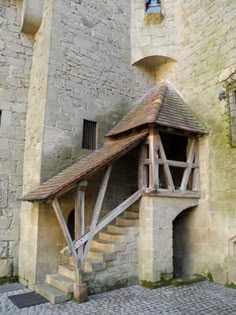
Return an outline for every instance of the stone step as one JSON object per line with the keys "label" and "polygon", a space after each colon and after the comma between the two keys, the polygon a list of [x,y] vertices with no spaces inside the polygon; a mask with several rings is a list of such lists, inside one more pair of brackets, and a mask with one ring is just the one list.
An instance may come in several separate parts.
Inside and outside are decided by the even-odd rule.
{"label": "stone step", "polygon": [[93,259],[88,259],[85,264],[85,270],[86,274],[88,272],[94,272],[104,270],[106,267],[106,263],[104,262],[100,262],[92,260]]}
{"label": "stone step", "polygon": [[125,226],[139,226],[139,219],[133,219],[121,218],[117,218],[116,220],[116,224],[118,225]]}
{"label": "stone step", "polygon": [[125,249],[125,245],[120,243],[113,243],[105,241],[99,240],[93,240],[91,243],[91,248],[92,250],[97,249],[108,252],[114,252],[121,251]]}
{"label": "stone step", "polygon": [[111,242],[117,243],[116,242],[120,243],[127,242],[131,242],[135,240],[135,236],[131,234],[120,234],[116,233],[100,232],[99,235],[99,240]]}
{"label": "stone step", "polygon": [[108,225],[107,227],[107,231],[108,233],[119,234],[133,234],[135,235],[139,233],[139,227],[129,226],[131,227],[126,226],[114,225]]}
{"label": "stone step", "polygon": [[133,219],[139,219],[139,212],[133,211],[125,211],[124,214],[124,218]]}
{"label": "stone step", "polygon": [[88,259],[93,259],[93,261],[104,262],[114,260],[116,257],[116,253],[111,252],[107,252],[99,250],[98,250],[92,249],[94,250],[89,251],[88,255]]}
{"label": "stone step", "polygon": [[72,293],[73,291],[74,282],[73,280],[58,273],[56,274],[48,274],[46,278],[46,283],[47,283],[59,290],[67,294]]}
{"label": "stone step", "polygon": [[62,265],[59,265],[58,269],[58,273],[74,281],[75,281],[75,267],[71,264],[66,264]]}
{"label": "stone step", "polygon": [[45,283],[46,284],[42,284],[36,285],[35,290],[38,293],[48,300],[53,304],[56,304],[65,302],[71,300],[72,296],[72,294],[66,294],[50,285]]}
{"label": "stone step", "polygon": [[98,238],[99,240],[103,240],[111,242],[121,242],[121,243],[126,239],[127,235],[123,234],[115,234],[104,232],[100,232]]}

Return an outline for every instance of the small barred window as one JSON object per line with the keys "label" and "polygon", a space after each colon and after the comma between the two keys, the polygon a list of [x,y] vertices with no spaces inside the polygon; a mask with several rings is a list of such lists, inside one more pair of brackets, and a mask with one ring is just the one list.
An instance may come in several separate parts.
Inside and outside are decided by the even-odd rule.
{"label": "small barred window", "polygon": [[229,110],[230,118],[231,136],[231,142],[232,146],[236,147],[236,88],[234,89],[230,89],[229,92]]}
{"label": "small barred window", "polygon": [[226,100],[227,117],[229,120],[228,128],[229,128],[230,143],[232,147],[236,147],[236,66],[231,66],[231,67],[224,69],[221,74],[219,78],[219,82],[221,83],[225,90],[221,92],[219,96],[219,100]]}
{"label": "small barred window", "polygon": [[84,118],[83,123],[83,133],[82,148],[90,150],[95,150],[97,146],[97,122],[93,121],[85,120]]}

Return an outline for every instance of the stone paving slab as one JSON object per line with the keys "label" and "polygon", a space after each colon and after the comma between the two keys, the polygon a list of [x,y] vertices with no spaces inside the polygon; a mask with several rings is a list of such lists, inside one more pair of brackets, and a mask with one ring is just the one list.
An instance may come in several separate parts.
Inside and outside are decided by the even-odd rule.
{"label": "stone paving slab", "polygon": [[206,281],[191,285],[174,288],[168,287],[152,290],[144,288],[138,285],[92,296],[91,295],[89,303],[77,304],[71,301],[66,303],[55,305],[48,303],[20,310],[7,298],[9,295],[20,294],[26,292],[30,292],[30,290],[26,289],[0,294],[0,314],[9,315],[72,315],[76,314],[83,315],[155,315],[236,315],[236,290],[228,288],[212,283]]}
{"label": "stone paving slab", "polygon": [[12,283],[10,284],[0,285],[0,294],[3,293],[14,291],[19,290],[24,288],[23,285],[22,285],[18,283]]}

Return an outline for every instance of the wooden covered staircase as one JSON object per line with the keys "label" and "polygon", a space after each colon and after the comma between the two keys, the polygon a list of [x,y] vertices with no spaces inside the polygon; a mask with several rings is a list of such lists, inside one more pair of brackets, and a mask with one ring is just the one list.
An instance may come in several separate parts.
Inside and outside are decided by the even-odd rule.
{"label": "wooden covered staircase", "polygon": [[[85,276],[93,277],[97,273],[107,268],[107,262],[114,260],[116,261],[117,253],[123,251],[126,247],[125,245],[127,241],[134,240],[136,235],[139,233],[139,211],[127,210],[111,224],[110,224],[100,232],[97,235],[91,242],[90,248],[85,265]],[[61,303],[72,299],[73,287],[76,279],[75,278],[76,270],[72,259],[70,258],[68,264],[60,265],[58,267],[58,272],[54,274],[49,274],[46,276],[46,280],[44,284],[40,284],[36,286],[36,292],[48,299],[52,304]]]}

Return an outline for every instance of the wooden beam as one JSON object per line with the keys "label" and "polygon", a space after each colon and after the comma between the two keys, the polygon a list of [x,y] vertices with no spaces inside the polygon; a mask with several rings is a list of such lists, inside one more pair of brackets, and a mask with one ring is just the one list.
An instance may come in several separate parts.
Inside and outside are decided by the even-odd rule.
{"label": "wooden beam", "polygon": [[141,190],[139,190],[124,201],[118,206],[114,209],[106,216],[103,218],[101,222],[97,224],[95,231],[95,235],[96,234],[120,215],[128,208],[133,204],[142,196],[143,190],[142,188]]}
{"label": "wooden beam", "polygon": [[[94,229],[94,234],[93,236],[100,232],[103,228],[113,221],[115,218],[121,214],[134,203],[142,196],[144,189],[141,189],[136,192],[124,201],[118,206],[114,209],[97,224],[95,230]],[[90,237],[91,233],[92,232],[89,232],[87,233],[77,241],[75,243],[75,248],[77,249],[87,242]]]}
{"label": "wooden beam", "polygon": [[144,167],[143,163],[145,159],[145,146],[147,145],[143,144],[142,144],[140,148],[139,156],[138,173],[138,185],[139,189],[143,188],[144,186]]}
{"label": "wooden beam", "polygon": [[156,172],[155,167],[156,169],[155,157],[156,151],[155,134],[155,128],[153,127],[149,129],[149,158],[150,162],[149,167],[149,183],[148,187],[150,188],[154,188],[156,185]]}
{"label": "wooden beam", "polygon": [[164,170],[164,174],[166,179],[167,185],[169,190],[174,191],[175,191],[175,189],[172,177],[167,160],[164,149],[161,139],[160,135],[158,135],[158,142],[160,153],[161,158],[163,161]]}
{"label": "wooden beam", "polygon": [[[188,162],[176,161],[171,160],[167,160],[168,165],[174,167],[184,168],[188,167],[189,163],[188,165]],[[157,161],[158,164],[163,165],[164,163],[164,161],[163,160],[158,158]],[[192,166],[192,168],[198,168],[199,166],[199,164],[197,163],[193,163]]]}
{"label": "wooden beam", "polygon": [[91,243],[93,238],[96,227],[99,217],[102,207],[103,202],[104,200],[105,194],[110,176],[112,165],[109,165],[106,170],[105,174],[100,187],[96,202],[93,213],[92,220],[90,228],[90,235],[84,250],[84,255],[83,259],[82,266],[84,266],[90,246]]}
{"label": "wooden beam", "polygon": [[[192,190],[197,192],[200,191],[200,174],[199,167],[198,167],[193,170],[193,177],[192,186]],[[199,142],[197,138],[195,146],[195,164],[199,165]]]}
{"label": "wooden beam", "polygon": [[72,240],[67,226],[64,218],[63,213],[58,200],[59,199],[55,198],[52,203],[52,205],[56,215],[61,227],[68,246],[71,252],[74,263],[76,267],[79,267],[79,261],[74,244]]}
{"label": "wooden beam", "polygon": [[85,232],[85,190],[87,186],[87,181],[83,181],[78,184],[77,189],[75,193],[75,239],[79,239]]}
{"label": "wooden beam", "polygon": [[182,198],[190,198],[199,199],[200,197],[200,192],[194,191],[196,192],[190,191],[188,191],[182,192],[178,190],[174,192],[170,192],[169,190],[165,189],[159,189],[158,191],[152,192],[147,191],[146,193],[150,196],[158,196],[165,197]]}
{"label": "wooden beam", "polygon": [[191,142],[189,151],[187,160],[188,166],[185,170],[183,176],[180,188],[181,191],[186,191],[189,179],[191,172],[194,159],[195,153],[195,146],[196,140],[194,137]]}

